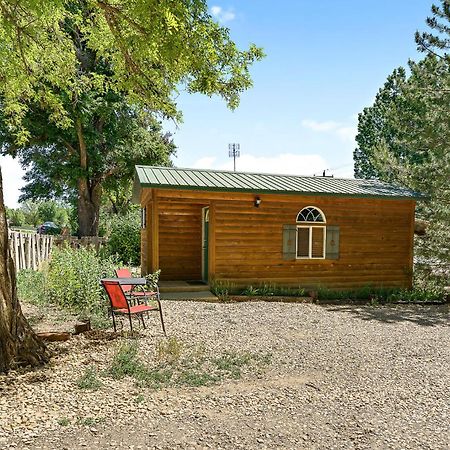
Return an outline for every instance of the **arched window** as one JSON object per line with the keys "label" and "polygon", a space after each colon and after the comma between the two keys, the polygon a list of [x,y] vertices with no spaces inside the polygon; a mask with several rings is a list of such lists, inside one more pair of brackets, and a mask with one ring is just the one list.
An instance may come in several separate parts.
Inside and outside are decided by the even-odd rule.
{"label": "arched window", "polygon": [[326,218],[324,213],[319,208],[312,206],[307,206],[300,211],[297,216],[297,259],[325,259],[326,235]]}
{"label": "arched window", "polygon": [[304,208],[298,213],[297,218],[297,222],[320,222],[325,223],[326,221],[325,216],[321,210],[317,208],[312,206],[309,206]]}

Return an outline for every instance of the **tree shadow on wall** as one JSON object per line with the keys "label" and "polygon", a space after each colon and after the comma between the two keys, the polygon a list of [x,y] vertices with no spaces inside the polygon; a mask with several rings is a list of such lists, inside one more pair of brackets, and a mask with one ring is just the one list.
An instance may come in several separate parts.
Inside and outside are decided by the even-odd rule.
{"label": "tree shadow on wall", "polygon": [[379,321],[385,323],[411,322],[421,326],[450,326],[449,305],[429,305],[425,306],[419,305],[400,305],[383,305],[379,306],[367,305],[342,305],[324,306],[328,311],[349,313],[363,320]]}

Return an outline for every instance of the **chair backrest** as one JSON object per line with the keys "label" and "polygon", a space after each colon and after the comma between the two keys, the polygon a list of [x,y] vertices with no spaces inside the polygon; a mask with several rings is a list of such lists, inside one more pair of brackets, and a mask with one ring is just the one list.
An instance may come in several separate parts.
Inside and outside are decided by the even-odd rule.
{"label": "chair backrest", "polygon": [[[129,269],[125,268],[120,268],[122,269],[115,269],[116,276],[119,278],[132,278],[132,275]],[[124,292],[128,292],[132,290],[132,286],[130,285],[122,285],[122,288]]]}
{"label": "chair backrest", "polygon": [[102,281],[102,284],[110,300],[113,309],[123,309],[121,308],[130,309],[128,304],[127,299],[121,286],[119,281]]}

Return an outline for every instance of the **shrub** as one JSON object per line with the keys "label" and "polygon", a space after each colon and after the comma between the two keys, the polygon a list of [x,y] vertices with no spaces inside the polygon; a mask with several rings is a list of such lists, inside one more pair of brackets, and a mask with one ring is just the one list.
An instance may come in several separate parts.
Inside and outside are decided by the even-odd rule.
{"label": "shrub", "polygon": [[17,277],[17,290],[19,299],[27,301],[33,304],[45,304],[48,300],[46,272],[44,271],[36,271],[29,269],[25,269],[18,272]]}
{"label": "shrub", "polygon": [[52,258],[49,265],[47,278],[49,283],[47,289],[50,302],[73,309],[81,313],[91,313],[100,311],[105,307],[106,303],[104,299],[103,291],[98,280],[103,277],[110,277],[114,276],[114,268],[117,262],[112,258],[102,258],[97,255],[95,250],[83,248],[73,249],[67,247],[62,249],[55,249],[52,254]]}
{"label": "shrub", "polygon": [[108,241],[103,250],[103,254],[106,256],[115,256],[126,264],[136,266],[140,264],[140,219],[138,211],[134,211],[125,216],[121,216],[119,215],[112,217],[108,226],[109,230],[107,231]]}
{"label": "shrub", "polygon": [[288,296],[301,297],[305,295],[305,290],[301,288],[294,288],[277,286],[276,284],[268,283],[261,283],[257,288],[251,285],[245,289],[242,293],[242,295],[251,296]]}

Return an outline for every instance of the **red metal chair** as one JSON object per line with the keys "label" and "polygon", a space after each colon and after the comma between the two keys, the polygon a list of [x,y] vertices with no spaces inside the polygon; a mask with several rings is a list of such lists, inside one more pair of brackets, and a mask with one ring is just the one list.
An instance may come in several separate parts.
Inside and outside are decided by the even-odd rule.
{"label": "red metal chair", "polygon": [[[158,286],[155,286],[155,291],[147,291],[141,286],[142,290],[134,290],[132,285],[122,285],[122,288],[125,294],[129,296],[135,300],[138,300],[144,297],[156,298],[159,302],[160,299]],[[118,278],[132,278],[132,275],[129,269],[125,268],[115,269],[115,273]]]}
{"label": "red metal chair", "polygon": [[153,299],[157,302],[157,306],[144,304],[139,304],[131,307],[119,281],[108,281],[102,280],[101,282],[107,294],[110,301],[113,321],[114,331],[116,332],[115,314],[128,315],[130,324],[130,329],[132,332],[132,320],[131,316],[134,315],[141,319],[144,329],[146,328],[143,316],[144,313],[152,311],[159,311],[163,332],[166,336],[164,321],[160,302],[158,298]]}

